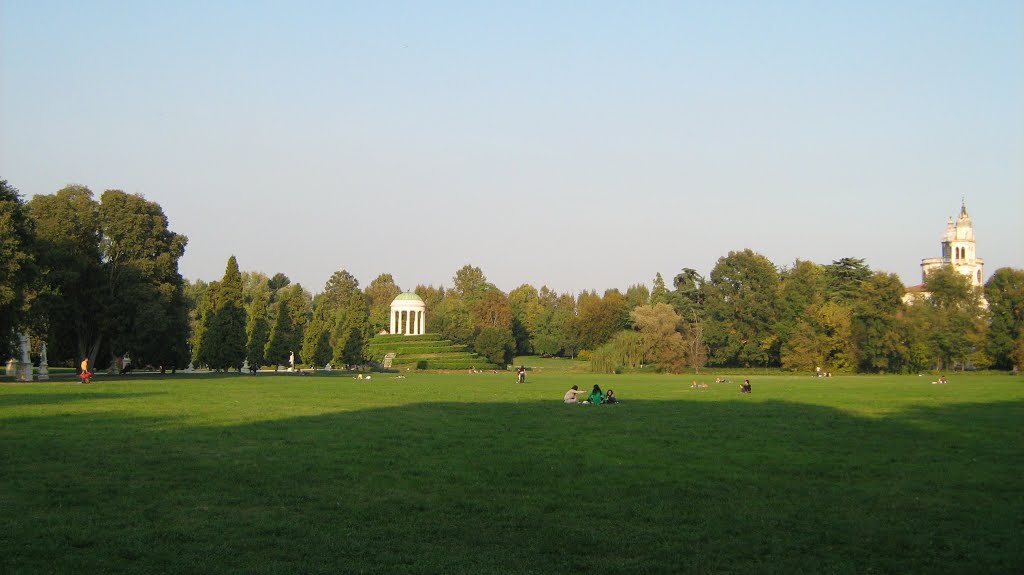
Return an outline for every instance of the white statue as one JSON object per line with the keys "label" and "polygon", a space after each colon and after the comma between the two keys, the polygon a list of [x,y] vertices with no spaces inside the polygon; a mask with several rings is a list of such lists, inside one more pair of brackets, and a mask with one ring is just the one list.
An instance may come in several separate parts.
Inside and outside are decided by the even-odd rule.
{"label": "white statue", "polygon": [[18,338],[20,350],[20,361],[16,362],[15,370],[16,372],[15,377],[17,381],[32,381],[33,375],[33,368],[29,358],[30,341],[28,335],[23,333],[19,333]]}
{"label": "white statue", "polygon": [[27,334],[19,333],[18,337],[21,355],[20,361],[24,363],[30,363],[29,351],[30,353],[30,340]]}
{"label": "white statue", "polygon": [[38,371],[37,379],[41,381],[49,380],[48,368],[47,349],[46,342],[41,345],[39,370]]}
{"label": "white statue", "polygon": [[295,362],[294,357],[294,351],[290,352],[289,363],[289,371],[294,371],[294,366]]}

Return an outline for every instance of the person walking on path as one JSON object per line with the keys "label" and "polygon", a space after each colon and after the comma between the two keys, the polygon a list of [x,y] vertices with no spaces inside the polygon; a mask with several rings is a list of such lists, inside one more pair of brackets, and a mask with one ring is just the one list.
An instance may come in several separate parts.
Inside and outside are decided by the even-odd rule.
{"label": "person walking on path", "polygon": [[87,384],[91,383],[91,377],[92,373],[89,370],[88,364],[89,360],[86,356],[82,361],[80,366],[81,370],[80,376],[83,384]]}

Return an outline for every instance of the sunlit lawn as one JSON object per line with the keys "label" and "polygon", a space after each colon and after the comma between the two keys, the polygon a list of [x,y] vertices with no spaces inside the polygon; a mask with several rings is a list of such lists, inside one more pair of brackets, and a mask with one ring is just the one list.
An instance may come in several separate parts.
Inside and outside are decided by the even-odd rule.
{"label": "sunlit lawn", "polygon": [[[514,373],[381,375],[365,382],[338,375],[138,375],[82,385],[64,381],[0,386],[0,572],[391,573],[929,573],[1014,573],[1024,571],[1024,432],[1024,377],[955,374],[948,385],[929,385],[929,377],[754,377],[752,395],[738,394],[739,374],[728,384],[714,384],[714,371],[696,378],[710,383],[709,390],[690,390],[692,376],[604,375],[560,371],[555,363],[530,372],[526,385],[516,385]],[[594,383],[617,390],[622,406],[566,406],[560,399],[571,384],[589,389]]]}

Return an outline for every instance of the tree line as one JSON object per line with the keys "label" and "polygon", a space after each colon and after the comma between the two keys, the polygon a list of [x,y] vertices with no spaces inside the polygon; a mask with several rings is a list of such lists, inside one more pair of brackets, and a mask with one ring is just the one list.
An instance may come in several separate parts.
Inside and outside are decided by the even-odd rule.
{"label": "tree line", "polygon": [[[489,282],[481,269],[468,264],[454,273],[451,286],[416,285],[412,290],[426,302],[429,330],[479,353],[495,364],[508,364],[516,354],[588,358],[594,371],[611,372],[645,367],[672,372],[706,367],[777,367],[800,371],[901,372],[969,366],[1009,369],[1024,362],[1024,270],[999,268],[980,291],[952,268],[937,269],[926,278],[926,292],[907,305],[904,287],[896,275],[870,269],[861,258],[843,258],[826,265],[798,260],[790,266],[778,266],[748,248],[721,257],[707,277],[685,267],[667,283],[659,272],[651,284],[573,294],[525,284],[505,293]],[[139,195],[108,189],[97,200],[88,188],[75,185],[25,202],[5,181],[0,184],[0,345],[9,357],[15,331],[25,331],[49,346],[51,362],[73,365],[85,355],[102,365],[130,350],[135,364],[177,369],[192,363],[215,369],[286,365],[291,354],[303,365],[365,364],[371,338],[389,327],[390,302],[403,291],[386,272],[363,288],[347,270],[336,271],[316,295],[281,273],[243,272],[232,255],[219,282],[184,281],[177,269],[188,239],[171,231],[160,206]]]}

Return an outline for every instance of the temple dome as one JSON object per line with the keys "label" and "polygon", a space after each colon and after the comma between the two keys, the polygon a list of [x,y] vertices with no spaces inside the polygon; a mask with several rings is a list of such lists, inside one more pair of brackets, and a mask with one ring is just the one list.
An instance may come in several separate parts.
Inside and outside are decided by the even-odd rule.
{"label": "temple dome", "polygon": [[412,292],[405,292],[398,295],[393,301],[394,304],[401,301],[416,301],[423,302],[422,298],[416,294]]}

